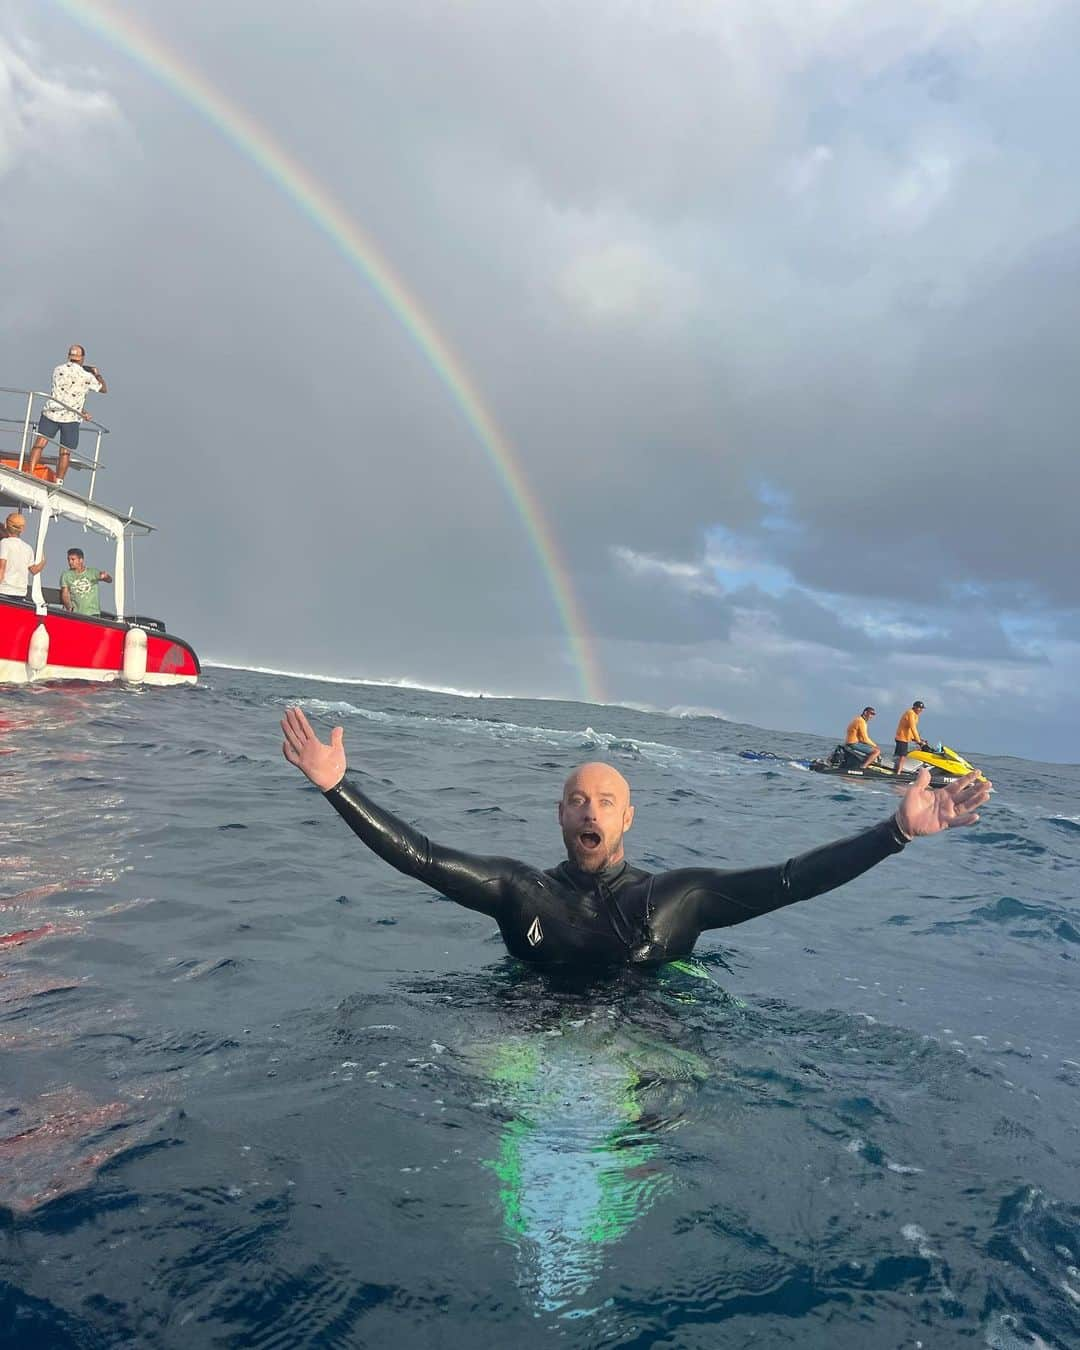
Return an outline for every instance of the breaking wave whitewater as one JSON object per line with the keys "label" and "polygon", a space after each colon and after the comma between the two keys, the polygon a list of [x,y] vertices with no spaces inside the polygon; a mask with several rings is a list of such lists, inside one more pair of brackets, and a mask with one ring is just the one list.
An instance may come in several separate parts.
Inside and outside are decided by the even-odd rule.
{"label": "breaking wave whitewater", "polygon": [[454,687],[420,682],[406,677],[394,678],[377,678],[349,677],[293,671],[259,666],[236,665],[220,661],[205,661],[204,666],[207,670],[220,669],[315,683],[326,683],[345,686],[349,685],[409,689],[419,691],[450,695],[463,698],[501,698],[510,696],[486,691],[461,689]]}

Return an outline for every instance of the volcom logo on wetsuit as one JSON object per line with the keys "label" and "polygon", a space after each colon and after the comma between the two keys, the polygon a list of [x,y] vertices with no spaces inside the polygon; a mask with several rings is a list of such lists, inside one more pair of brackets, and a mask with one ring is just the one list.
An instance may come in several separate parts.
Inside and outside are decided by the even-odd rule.
{"label": "volcom logo on wetsuit", "polygon": [[526,935],[528,941],[530,946],[534,947],[540,944],[543,940],[543,931],[537,916],[528,929]]}

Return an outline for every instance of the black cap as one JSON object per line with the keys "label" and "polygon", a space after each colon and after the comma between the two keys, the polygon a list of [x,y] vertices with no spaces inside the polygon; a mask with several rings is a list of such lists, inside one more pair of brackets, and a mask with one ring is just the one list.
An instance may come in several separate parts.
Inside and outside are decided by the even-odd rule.
{"label": "black cap", "polygon": [[913,708],[924,709],[926,705],[920,700],[916,700],[912,705]]}

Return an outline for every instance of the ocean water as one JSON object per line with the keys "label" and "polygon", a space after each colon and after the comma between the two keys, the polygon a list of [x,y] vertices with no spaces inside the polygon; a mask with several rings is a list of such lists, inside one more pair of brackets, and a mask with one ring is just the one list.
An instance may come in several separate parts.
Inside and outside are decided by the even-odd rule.
{"label": "ocean water", "polygon": [[[508,959],[491,924],[390,871],[280,757],[277,718],[295,700],[323,727],[343,723],[351,764],[374,796],[439,839],[549,865],[560,857],[554,807],[564,773],[584,758],[610,757],[632,781],[639,811],[627,852],[645,867],[772,861],[875,822],[896,806],[891,789],[822,779],[786,762],[829,748],[823,742],[720,722],[580,704],[489,699],[210,668],[197,689],[135,692],[79,687],[4,691],[0,712],[0,1337],[5,1347],[395,1346],[740,1347],[1074,1347],[1080,1343],[1080,951],[1080,769],[977,756],[997,788],[977,827],[920,843],[836,893],[701,939],[695,968],[588,981],[537,975]],[[748,763],[747,748],[781,757]]]}

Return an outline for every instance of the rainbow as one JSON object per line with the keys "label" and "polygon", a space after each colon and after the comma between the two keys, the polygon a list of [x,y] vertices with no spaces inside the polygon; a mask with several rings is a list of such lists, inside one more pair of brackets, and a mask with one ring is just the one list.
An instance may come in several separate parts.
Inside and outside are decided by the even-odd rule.
{"label": "rainbow", "polygon": [[379,250],[324,186],[263,126],[174,53],[144,25],[102,0],[54,0],[59,9],[155,76],[195,110],[265,174],[328,239],[367,282],[412,339],[453,400],[481,444],[506,495],[519,516],[546,579],[565,635],[583,699],[592,702],[606,701],[599,667],[570,576],[539,502],[530,489],[515,452],[482,399],[471,376],[418,301]]}

